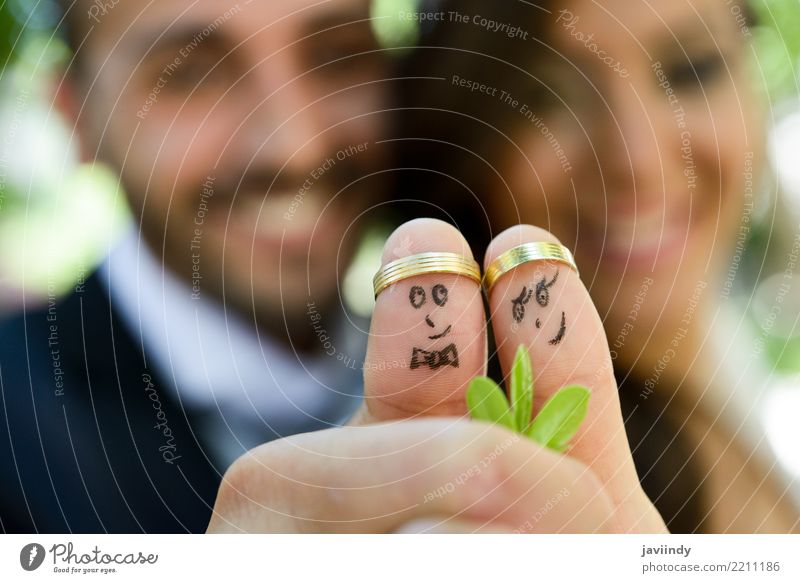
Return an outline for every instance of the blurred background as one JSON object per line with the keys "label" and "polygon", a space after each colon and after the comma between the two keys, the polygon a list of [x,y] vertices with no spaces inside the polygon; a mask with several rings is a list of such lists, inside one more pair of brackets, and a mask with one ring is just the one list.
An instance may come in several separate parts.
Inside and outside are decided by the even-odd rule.
{"label": "blurred background", "polygon": [[[53,104],[62,70],[72,55],[55,32],[62,14],[51,0],[2,0],[0,7],[0,249],[0,315],[53,298],[69,290],[83,274],[87,274],[102,259],[129,218],[125,200],[115,176],[101,164],[82,164],[79,149],[69,126],[58,114]],[[800,210],[800,85],[797,78],[800,67],[800,0],[759,0],[753,3],[759,17],[759,26],[753,30],[753,57],[762,78],[753,80],[764,88],[769,103],[772,162],[789,204]],[[764,334],[768,341],[767,348],[776,370],[793,381],[800,372],[800,331],[793,320],[761,328],[775,294],[769,279],[762,282],[756,295],[741,302],[754,334]],[[407,46],[419,37],[413,21],[397,18],[400,13],[416,9],[415,0],[373,0],[373,29],[386,46]],[[375,251],[380,249],[380,235],[369,239],[352,269],[347,289],[362,289],[375,270]],[[351,297],[352,308],[369,315],[372,306],[362,298]],[[750,234],[753,239],[769,237],[769,224],[757,225]],[[792,297],[788,302],[800,305],[800,297]]]}

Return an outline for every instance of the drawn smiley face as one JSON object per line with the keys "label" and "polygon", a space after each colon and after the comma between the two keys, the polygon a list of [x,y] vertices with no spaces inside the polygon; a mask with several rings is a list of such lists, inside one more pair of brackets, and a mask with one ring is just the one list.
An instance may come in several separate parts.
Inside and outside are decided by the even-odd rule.
{"label": "drawn smiley face", "polygon": [[[512,306],[512,317],[516,325],[520,323],[524,320],[526,312],[526,307],[532,297],[535,297],[537,304],[545,309],[550,303],[550,289],[557,282],[559,273],[558,270],[549,282],[546,277],[542,277],[536,284],[535,289],[525,286],[517,297],[511,300]],[[551,345],[558,345],[563,339],[566,332],[566,319],[565,312],[562,311],[558,332],[547,342]],[[542,325],[541,320],[537,317],[535,320],[535,325],[537,329],[541,329]]]}
{"label": "drawn smiley face", "polygon": [[[427,295],[425,289],[420,286],[413,286],[409,293],[409,300],[412,306],[416,309],[420,309],[427,303]],[[436,306],[442,307],[448,302],[448,291],[447,287],[441,284],[435,284],[431,290],[431,298]],[[448,325],[442,332],[428,336],[429,340],[435,340],[446,337],[452,330],[452,325]],[[429,314],[425,315],[425,322],[430,328],[435,329],[436,327]]]}
{"label": "drawn smiley face", "polygon": [[[429,350],[416,347],[412,348],[410,369],[428,368],[434,370],[444,367],[459,367],[459,360],[458,349],[453,342],[439,350]],[[424,288],[420,286],[413,286],[409,292],[409,300],[414,309],[420,309],[427,303],[428,297]],[[435,306],[444,307],[448,300],[448,288],[441,284],[435,284],[430,291],[430,296]],[[452,331],[452,325],[448,325],[442,332],[427,336],[431,340],[437,340],[445,337]],[[425,317],[426,325],[435,330],[436,326],[428,313]]]}

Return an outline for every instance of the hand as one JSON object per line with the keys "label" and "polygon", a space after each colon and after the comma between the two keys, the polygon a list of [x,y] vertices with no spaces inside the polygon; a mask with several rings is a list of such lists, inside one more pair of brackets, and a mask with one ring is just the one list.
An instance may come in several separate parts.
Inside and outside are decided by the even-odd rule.
{"label": "hand", "polygon": [[[243,456],[225,475],[208,532],[379,532],[394,531],[666,532],[665,524],[640,487],[625,434],[609,352],[601,321],[579,277],[565,265],[539,262],[521,265],[494,285],[488,305],[502,368],[509,371],[518,344],[525,343],[531,353],[535,375],[535,411],[564,384],[581,384],[592,390],[589,412],[567,455],[558,455],[504,429],[453,418],[425,419],[431,416],[465,416],[465,391],[471,377],[486,373],[487,329],[480,287],[468,278],[448,275],[424,275],[406,279],[384,290],[376,300],[365,367],[365,403],[350,427],[297,436],[267,444]],[[457,230],[439,221],[420,219],[401,226],[386,243],[383,264],[407,255],[429,251],[451,252],[472,256],[467,243]],[[521,225],[499,235],[487,250],[486,265],[505,250],[528,241],[556,241],[546,230]]]}
{"label": "hand", "polygon": [[422,530],[429,532],[509,532],[520,529],[547,532],[605,532],[611,530],[613,508],[599,481],[581,463],[549,451],[528,440],[500,428],[448,418],[432,418],[360,427],[344,427],[289,437],[260,446],[239,459],[224,476],[208,533],[262,532],[285,533],[374,533]]}

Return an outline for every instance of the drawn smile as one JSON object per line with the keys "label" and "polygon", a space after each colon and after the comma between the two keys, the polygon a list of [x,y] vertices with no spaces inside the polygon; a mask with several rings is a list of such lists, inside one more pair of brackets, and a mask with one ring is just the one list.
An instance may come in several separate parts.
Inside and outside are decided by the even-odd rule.
{"label": "drawn smile", "polygon": [[434,340],[442,338],[446,336],[451,330],[452,326],[448,324],[448,326],[442,333],[435,335],[429,336],[428,338],[432,340]]}
{"label": "drawn smile", "polygon": [[[429,339],[434,340],[442,338],[446,336],[451,331],[452,325],[448,325],[446,329],[441,333],[436,335],[428,336]],[[428,315],[426,315],[425,320],[426,324],[431,328],[435,328],[435,325]]]}

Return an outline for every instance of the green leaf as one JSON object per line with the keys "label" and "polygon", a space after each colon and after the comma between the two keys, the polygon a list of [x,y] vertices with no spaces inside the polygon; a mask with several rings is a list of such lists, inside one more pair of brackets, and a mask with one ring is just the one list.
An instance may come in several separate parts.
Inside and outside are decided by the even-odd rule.
{"label": "green leaf", "polygon": [[566,449],[567,443],[576,433],[587,413],[590,391],[584,387],[575,385],[562,388],[547,401],[528,429],[527,435],[535,441],[555,451],[562,452]]}
{"label": "green leaf", "polygon": [[487,377],[475,377],[470,382],[466,395],[468,408],[473,419],[485,421],[502,425],[512,430],[515,430],[513,417],[504,393],[496,383]]}
{"label": "green leaf", "polygon": [[525,433],[531,422],[533,403],[533,378],[531,360],[527,348],[521,344],[518,348],[515,356],[510,377],[510,396],[516,429],[519,433]]}

